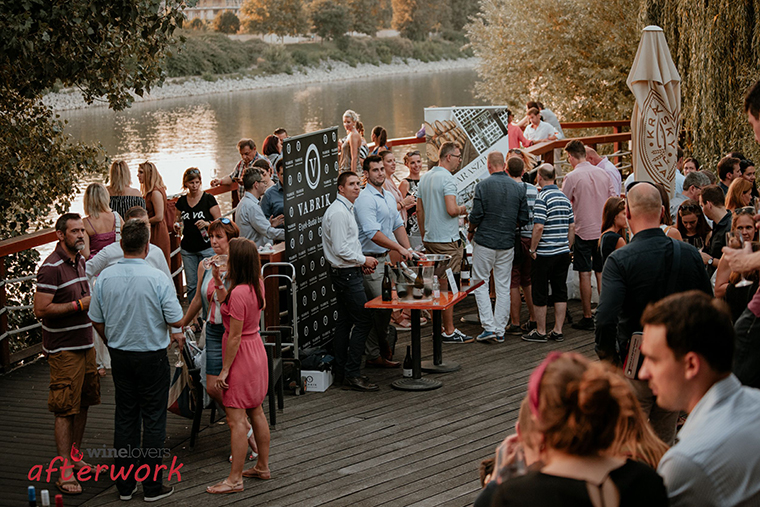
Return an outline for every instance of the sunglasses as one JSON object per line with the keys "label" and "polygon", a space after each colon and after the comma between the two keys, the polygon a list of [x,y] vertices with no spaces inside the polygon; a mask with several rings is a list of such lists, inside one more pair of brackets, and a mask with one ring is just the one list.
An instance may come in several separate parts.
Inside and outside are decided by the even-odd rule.
{"label": "sunglasses", "polygon": [[520,156],[522,155],[522,151],[518,149],[510,149],[509,151],[508,149],[508,154],[515,153]]}
{"label": "sunglasses", "polygon": [[187,174],[200,174],[200,170],[196,168],[191,169],[187,170]]}
{"label": "sunglasses", "polygon": [[679,209],[685,212],[692,212],[701,210],[701,206],[694,204],[691,204],[687,205],[681,205]]}
{"label": "sunglasses", "polygon": [[734,215],[741,215],[745,214],[747,215],[754,216],[755,214],[755,208],[750,206],[739,208],[738,208],[733,211]]}
{"label": "sunglasses", "polygon": [[229,218],[225,217],[221,217],[215,220],[218,221],[225,225],[228,225],[232,223],[232,222]]}
{"label": "sunglasses", "polygon": [[406,153],[406,157],[419,156],[420,156],[420,151],[411,151]]}

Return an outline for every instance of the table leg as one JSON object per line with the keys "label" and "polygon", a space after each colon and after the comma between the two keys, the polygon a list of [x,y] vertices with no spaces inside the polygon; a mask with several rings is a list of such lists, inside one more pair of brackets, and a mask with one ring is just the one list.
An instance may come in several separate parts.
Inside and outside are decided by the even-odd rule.
{"label": "table leg", "polygon": [[392,387],[399,390],[416,391],[423,391],[435,389],[442,386],[442,382],[432,379],[422,378],[421,371],[421,329],[420,325],[421,311],[417,309],[411,309],[411,316],[412,327],[411,334],[412,344],[413,374],[413,378],[404,378],[397,380],[392,383]]}
{"label": "table leg", "polygon": [[442,334],[441,330],[442,320],[442,313],[439,309],[432,312],[433,316],[433,361],[424,361],[421,366],[423,372],[430,373],[445,373],[457,371],[462,367],[459,364],[454,362],[444,363],[442,357]]}

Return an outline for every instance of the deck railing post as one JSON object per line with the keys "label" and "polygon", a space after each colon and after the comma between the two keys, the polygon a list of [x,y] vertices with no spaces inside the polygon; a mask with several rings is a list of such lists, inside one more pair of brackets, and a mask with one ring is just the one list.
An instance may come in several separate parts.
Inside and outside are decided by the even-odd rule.
{"label": "deck railing post", "polygon": [[[2,284],[0,287],[0,311],[4,310],[7,304],[6,291],[6,285],[5,281],[6,277],[6,257],[4,256],[0,258],[0,280]],[[9,342],[10,338],[8,336],[0,342],[0,363],[3,373],[7,371],[10,365],[10,351]],[[3,311],[0,315],[0,336],[4,335],[8,330],[8,311]]]}
{"label": "deck railing post", "polygon": [[[615,153],[619,153],[621,149],[621,143],[619,142],[615,142],[613,146],[614,146],[614,151]],[[616,135],[617,134],[621,132],[621,128],[619,126],[615,126],[613,127],[613,131]],[[618,156],[619,157],[615,157],[615,165],[620,165],[621,161],[622,161],[622,157]]]}

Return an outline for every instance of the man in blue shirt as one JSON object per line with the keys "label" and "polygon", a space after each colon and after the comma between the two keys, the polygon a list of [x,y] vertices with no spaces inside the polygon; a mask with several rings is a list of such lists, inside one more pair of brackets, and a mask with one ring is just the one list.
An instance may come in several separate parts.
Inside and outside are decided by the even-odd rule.
{"label": "man in blue shirt", "polygon": [[[276,164],[277,175],[278,181],[274,186],[267,189],[261,200],[261,207],[264,214],[270,221],[282,218],[284,219],[284,202],[283,173],[284,161],[280,158]],[[284,230],[284,220],[276,227]]]}
{"label": "man in blue shirt", "polygon": [[[384,264],[391,263],[389,253],[393,249],[405,260],[411,258],[409,240],[402,220],[399,213],[395,197],[389,192],[384,191],[383,186],[386,176],[381,157],[372,154],[363,161],[363,170],[367,178],[367,184],[354,203],[354,208],[363,256],[377,258],[377,269],[371,272],[364,271],[364,286],[369,300],[381,295]],[[367,366],[394,368],[400,366],[400,362],[390,361],[392,346],[386,342],[387,331],[392,311],[388,310],[372,310],[375,324],[366,341]]]}
{"label": "man in blue shirt", "polygon": [[[93,326],[109,348],[116,399],[114,438],[114,449],[126,449],[126,456],[114,458],[116,467],[130,473],[120,476],[116,481],[121,500],[130,500],[137,488],[135,470],[142,465],[147,465],[151,472],[143,482],[144,500],[156,501],[173,494],[173,488],[163,485],[161,465],[166,434],[166,414],[170,382],[170,369],[166,350],[172,341],[176,341],[180,350],[185,342],[181,329],[170,337],[168,326],[178,326],[184,316],[173,286],[163,272],[148,265],[145,259],[149,251],[150,228],[140,218],[126,221],[121,234],[121,243],[125,259],[103,270],[94,287],[89,313]],[[141,421],[142,425],[142,459],[133,458],[132,450],[141,448]]]}

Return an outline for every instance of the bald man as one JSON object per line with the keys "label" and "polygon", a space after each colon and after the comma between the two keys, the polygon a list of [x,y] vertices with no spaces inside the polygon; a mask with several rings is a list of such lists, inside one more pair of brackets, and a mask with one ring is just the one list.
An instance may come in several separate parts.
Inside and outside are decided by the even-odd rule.
{"label": "bald man", "polygon": [[[668,238],[659,227],[662,213],[670,211],[664,209],[659,192],[655,186],[647,182],[640,182],[632,186],[627,194],[626,215],[633,238],[628,245],[612,253],[604,265],[600,301],[596,314],[596,351],[600,358],[608,360],[620,366],[624,364],[632,334],[642,332],[640,318],[646,306],[670,294],[695,289],[712,295],[712,288],[698,250],[691,245]],[[635,392],[656,433],[667,445],[673,445],[678,413],[666,411],[656,406],[656,397],[644,381],[632,380]]]}

